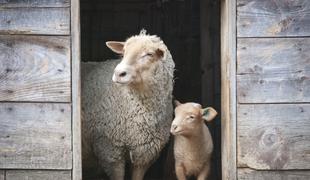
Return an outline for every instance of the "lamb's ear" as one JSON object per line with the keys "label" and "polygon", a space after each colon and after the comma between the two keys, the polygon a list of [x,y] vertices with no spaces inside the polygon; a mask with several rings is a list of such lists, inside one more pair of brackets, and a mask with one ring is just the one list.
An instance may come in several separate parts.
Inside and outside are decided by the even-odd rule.
{"label": "lamb's ear", "polygon": [[109,48],[114,52],[119,54],[123,54],[124,52],[124,44],[125,44],[124,42],[114,41],[107,41],[106,44],[108,48]]}
{"label": "lamb's ear", "polygon": [[209,122],[214,119],[217,114],[217,111],[211,107],[208,107],[204,109],[201,109],[202,118],[206,121]]}
{"label": "lamb's ear", "polygon": [[177,100],[174,100],[174,103],[176,107],[182,104]]}

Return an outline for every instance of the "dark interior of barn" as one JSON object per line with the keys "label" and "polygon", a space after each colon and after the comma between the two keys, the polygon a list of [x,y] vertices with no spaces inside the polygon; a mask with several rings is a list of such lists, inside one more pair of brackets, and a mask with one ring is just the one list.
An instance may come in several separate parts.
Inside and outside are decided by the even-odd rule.
{"label": "dark interior of barn", "polygon": [[[220,10],[220,4],[219,0],[202,0],[198,1],[188,0],[81,0],[81,57],[82,61],[103,61],[109,59],[118,58],[118,56],[105,46],[105,42],[111,40],[121,41],[135,34],[139,33],[142,28],[146,29],[149,34],[155,34],[162,38],[169,49],[172,55],[176,65],[175,78],[174,97],[182,102],[187,102],[191,101],[201,103],[203,107],[210,106],[214,107],[218,112],[217,118],[208,124],[210,130],[213,138],[214,148],[212,163],[211,179],[221,179],[221,141],[220,104],[221,100],[220,95]],[[147,172],[145,179],[175,179],[172,145],[170,141],[160,157]]]}

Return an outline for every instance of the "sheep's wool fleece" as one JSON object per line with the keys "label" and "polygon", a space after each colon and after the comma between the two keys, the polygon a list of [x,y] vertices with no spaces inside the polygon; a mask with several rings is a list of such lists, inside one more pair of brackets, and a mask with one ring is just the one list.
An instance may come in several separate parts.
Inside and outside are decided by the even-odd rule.
{"label": "sheep's wool fleece", "polygon": [[[117,85],[112,82],[113,70],[121,60],[110,60],[98,63],[82,63],[82,90],[83,134],[83,151],[93,151],[104,168],[109,168],[109,163],[120,161],[129,161],[138,166],[148,165],[158,157],[160,152],[169,139],[169,130],[173,117],[172,96],[174,63],[170,53],[167,49],[166,59],[162,59],[154,71],[151,79],[149,92],[145,93],[137,93],[136,90],[132,89],[127,86]],[[83,152],[83,156],[88,153],[90,152]]]}

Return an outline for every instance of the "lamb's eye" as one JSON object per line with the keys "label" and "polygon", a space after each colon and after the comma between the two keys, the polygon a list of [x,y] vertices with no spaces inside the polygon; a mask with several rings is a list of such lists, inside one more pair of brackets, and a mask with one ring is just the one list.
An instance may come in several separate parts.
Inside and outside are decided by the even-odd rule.
{"label": "lamb's eye", "polygon": [[195,118],[193,115],[188,116],[186,119],[188,122],[193,122]]}

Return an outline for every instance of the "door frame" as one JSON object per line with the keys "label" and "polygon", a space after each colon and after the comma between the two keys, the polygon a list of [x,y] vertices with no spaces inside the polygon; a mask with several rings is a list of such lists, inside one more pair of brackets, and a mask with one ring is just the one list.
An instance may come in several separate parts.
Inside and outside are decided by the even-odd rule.
{"label": "door frame", "polygon": [[[236,180],[237,176],[236,155],[237,151],[236,116],[237,101],[236,97],[236,62],[237,58],[236,51],[237,40],[236,21],[237,14],[236,11],[236,0],[221,0],[221,137],[222,137],[221,141],[222,175],[222,180]],[[81,96],[80,63],[81,59],[80,44],[80,0],[71,0],[71,44],[72,52],[71,50],[72,84],[72,144],[73,156],[72,179],[75,180],[82,180],[82,168],[81,145]]]}
{"label": "door frame", "polygon": [[236,164],[237,160],[236,156],[237,150],[237,136],[236,132],[237,124],[236,120],[237,118],[236,107],[237,109],[236,82],[236,64],[237,57],[236,50],[237,42],[236,19],[237,15],[236,8],[236,0],[221,0],[221,67],[221,138],[221,145],[222,171],[222,180],[237,180],[237,168]]}
{"label": "door frame", "polygon": [[81,137],[82,139],[81,132],[81,95],[80,64],[81,60],[80,41],[80,0],[71,0],[71,72],[72,80],[71,78],[72,104],[72,147],[73,155],[72,160],[73,158],[72,175],[72,180],[82,180],[82,160]]}

